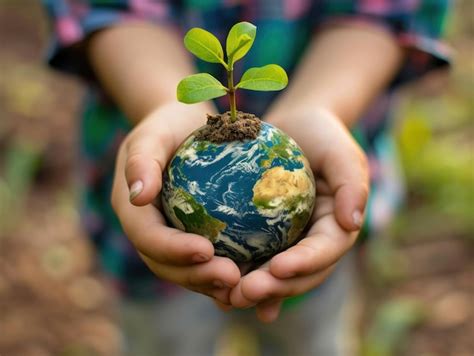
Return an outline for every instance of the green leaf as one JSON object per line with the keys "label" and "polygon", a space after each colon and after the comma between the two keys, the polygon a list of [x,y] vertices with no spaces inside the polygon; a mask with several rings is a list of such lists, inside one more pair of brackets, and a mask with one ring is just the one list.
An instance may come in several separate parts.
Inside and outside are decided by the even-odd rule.
{"label": "green leaf", "polygon": [[180,81],[177,88],[177,95],[178,101],[189,104],[205,101],[222,96],[227,94],[227,90],[218,80],[208,73],[202,73],[189,76]]}
{"label": "green leaf", "polygon": [[203,29],[199,28],[193,28],[187,32],[184,38],[184,44],[187,49],[196,56],[201,59],[208,62],[215,63],[221,63],[226,65],[223,59],[223,50],[221,45],[218,39],[214,35],[207,31]]}
{"label": "green leaf", "polygon": [[240,59],[249,51],[253,44],[254,40],[256,36],[256,26],[248,22],[241,22],[234,25],[229,32],[226,42],[226,51],[229,61],[230,68],[234,62]]}
{"label": "green leaf", "polygon": [[234,55],[235,53],[239,53],[241,52],[238,52],[250,43],[250,47],[252,44],[249,42],[252,42],[253,41],[251,37],[245,33],[238,38],[238,43],[234,50],[234,51],[229,57],[229,65],[232,66],[235,61],[234,59]]}
{"label": "green leaf", "polygon": [[275,91],[280,90],[286,87],[288,83],[288,78],[286,73],[284,69],[279,66],[274,64],[270,64],[262,67],[256,67],[248,69],[243,75],[240,82],[236,86],[236,88],[240,88],[258,91]]}

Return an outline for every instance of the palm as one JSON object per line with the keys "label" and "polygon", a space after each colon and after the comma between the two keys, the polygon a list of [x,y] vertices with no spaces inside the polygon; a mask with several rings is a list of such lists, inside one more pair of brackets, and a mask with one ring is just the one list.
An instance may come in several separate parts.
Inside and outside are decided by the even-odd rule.
{"label": "palm", "polygon": [[[311,112],[290,118],[286,117],[284,122],[274,123],[292,136],[305,152],[318,179],[316,184],[317,190],[316,206],[306,235],[294,246],[275,256],[267,263],[243,277],[238,285],[231,293],[231,301],[234,306],[245,307],[256,304],[258,314],[262,320],[271,320],[277,317],[281,299],[303,293],[321,284],[331,272],[335,264],[354,244],[360,225],[359,219],[365,207],[368,181],[366,163],[360,149],[340,122],[326,112]],[[289,121],[292,125],[284,124]]]}
{"label": "palm", "polygon": [[[169,108],[163,108],[144,119],[129,135],[121,146],[117,162],[112,197],[112,203],[127,236],[149,268],[159,277],[197,292],[211,296],[227,304],[230,287],[236,285],[240,277],[240,273],[236,265],[229,259],[215,256],[212,244],[204,237],[184,232],[167,226],[164,218],[160,211],[152,204],[161,189],[161,179],[164,168],[182,140],[193,130],[202,124],[199,119],[191,120],[196,117],[202,117],[202,110],[198,114],[180,106],[173,105]],[[138,181],[142,182],[142,188],[138,194],[132,198],[133,204],[129,201],[129,187]]]}

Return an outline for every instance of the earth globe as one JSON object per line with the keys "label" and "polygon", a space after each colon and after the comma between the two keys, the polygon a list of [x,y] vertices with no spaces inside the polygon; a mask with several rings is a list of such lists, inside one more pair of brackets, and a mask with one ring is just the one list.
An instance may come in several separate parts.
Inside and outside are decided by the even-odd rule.
{"label": "earth globe", "polygon": [[196,139],[199,129],[190,135],[179,147],[165,170],[161,197],[164,213],[173,226],[184,231],[205,236],[213,243],[216,255],[229,257],[236,262],[250,262],[263,261],[294,244],[301,236],[311,216],[314,207],[316,190],[313,174],[302,151],[291,137],[271,124],[262,122],[259,134],[255,139],[238,140],[230,142],[218,143]]}

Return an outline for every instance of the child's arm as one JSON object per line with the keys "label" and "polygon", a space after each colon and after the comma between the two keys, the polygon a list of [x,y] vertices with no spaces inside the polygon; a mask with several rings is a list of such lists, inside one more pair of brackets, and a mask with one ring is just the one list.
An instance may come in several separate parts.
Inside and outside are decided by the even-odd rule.
{"label": "child's arm", "polygon": [[271,321],[278,317],[279,308],[283,298],[303,293],[322,283],[332,270],[336,262],[352,247],[361,226],[368,193],[368,169],[365,155],[350,135],[347,127],[355,123],[370,103],[390,81],[399,67],[402,57],[402,51],[393,37],[376,26],[364,28],[358,27],[339,27],[327,28],[314,39],[288,89],[270,110],[267,119],[287,132],[302,146],[317,177],[317,198],[313,224],[307,236],[295,246],[276,256],[267,264],[243,277],[231,294],[232,304],[241,308],[257,303],[257,315],[264,321]]}
{"label": "child's arm", "polygon": [[159,277],[227,303],[230,289],[222,286],[235,286],[241,276],[238,268],[231,260],[215,256],[212,244],[203,237],[167,227],[164,218],[152,204],[161,187],[162,172],[177,147],[191,131],[205,123],[205,113],[214,110],[210,104],[188,105],[178,103],[176,99],[176,88],[179,80],[192,73],[192,66],[181,46],[180,36],[166,28],[143,23],[123,24],[104,30],[93,36],[88,45],[88,54],[95,73],[108,93],[136,126],[121,145],[117,161],[112,196],[112,203],[127,236],[137,249],[148,267]]}
{"label": "child's arm", "polygon": [[[137,123],[157,107],[176,102],[176,88],[180,80],[185,76],[192,74],[194,70],[189,56],[182,45],[182,37],[179,32],[168,26],[158,26],[144,22],[135,22],[131,23],[123,23],[103,30],[92,37],[87,46],[89,61],[106,92],[111,96],[132,122]],[[200,118],[199,126],[206,118]],[[196,110],[203,110],[202,106]]]}
{"label": "child's arm", "polygon": [[289,110],[304,107],[316,107],[324,108],[332,112],[342,120],[347,127],[351,127],[359,118],[372,101],[387,85],[398,71],[403,57],[403,51],[391,33],[381,27],[369,24],[359,25],[333,26],[325,28],[314,38],[288,87],[269,111],[268,117],[283,118]]}
{"label": "child's arm", "polygon": [[[365,159],[362,152],[352,158],[350,152],[358,153],[352,149],[346,153],[343,147],[336,145],[328,128],[314,133],[316,121],[320,115],[328,117],[320,120],[330,120],[336,118],[343,123],[345,127],[351,128],[363,114],[370,104],[386,87],[398,71],[403,57],[403,51],[392,35],[382,28],[367,24],[358,26],[332,27],[323,30],[312,42],[289,87],[270,110],[266,119],[281,127],[297,140],[312,161],[315,172],[320,176],[322,168],[331,187],[343,191],[345,183],[355,183],[359,187],[350,187],[351,194],[340,201],[336,201],[337,206],[336,217],[341,225],[348,230],[355,230],[359,228],[353,221],[353,213],[357,210],[364,212],[367,181],[360,181],[361,176],[354,174],[350,178],[341,172],[360,171],[356,165],[362,159],[365,170]],[[326,140],[317,147],[314,139],[320,135],[326,136]],[[337,166],[338,159],[335,155],[341,152],[341,165]],[[322,110],[328,113],[316,114]],[[308,118],[305,122],[301,115]]]}

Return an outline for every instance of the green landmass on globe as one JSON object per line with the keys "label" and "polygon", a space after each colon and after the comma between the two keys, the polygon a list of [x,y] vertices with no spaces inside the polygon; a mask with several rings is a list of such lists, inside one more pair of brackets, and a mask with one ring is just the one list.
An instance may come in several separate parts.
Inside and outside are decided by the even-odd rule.
{"label": "green landmass on globe", "polygon": [[[181,188],[178,188],[176,194],[183,199],[183,205],[177,205],[173,207],[175,217],[183,224],[185,231],[202,235],[208,237],[213,243],[221,231],[226,227],[225,223],[213,217],[207,213],[206,209],[195,200],[192,195]],[[188,209],[184,210],[179,206],[184,206],[188,207]]]}

